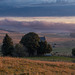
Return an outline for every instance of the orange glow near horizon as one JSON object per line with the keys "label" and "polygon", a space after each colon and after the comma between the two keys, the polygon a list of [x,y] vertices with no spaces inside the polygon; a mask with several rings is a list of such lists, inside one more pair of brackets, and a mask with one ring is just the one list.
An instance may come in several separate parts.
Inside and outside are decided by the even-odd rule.
{"label": "orange glow near horizon", "polygon": [[70,23],[75,24],[75,16],[73,17],[0,17],[0,20],[5,20],[5,19],[13,21],[24,21],[28,22],[37,21],[43,21],[55,23]]}

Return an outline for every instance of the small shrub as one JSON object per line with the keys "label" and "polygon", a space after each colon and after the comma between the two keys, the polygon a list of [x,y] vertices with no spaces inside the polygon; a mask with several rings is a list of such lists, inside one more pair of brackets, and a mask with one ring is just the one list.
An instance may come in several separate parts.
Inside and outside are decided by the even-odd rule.
{"label": "small shrub", "polygon": [[41,54],[42,54],[42,55],[46,53],[50,53],[52,50],[52,49],[51,45],[47,43],[47,41],[42,42],[44,41],[42,41],[40,42],[39,43],[40,46],[38,50],[38,55]]}
{"label": "small shrub", "polygon": [[13,56],[18,57],[23,57],[27,56],[27,48],[25,47],[21,44],[16,44],[13,52]]}

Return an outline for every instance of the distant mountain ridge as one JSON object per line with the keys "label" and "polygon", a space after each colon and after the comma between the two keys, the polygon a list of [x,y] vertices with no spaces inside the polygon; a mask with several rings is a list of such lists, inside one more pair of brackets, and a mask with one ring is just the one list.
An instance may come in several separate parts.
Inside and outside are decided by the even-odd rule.
{"label": "distant mountain ridge", "polygon": [[14,31],[4,29],[0,29],[0,33],[17,33]]}
{"label": "distant mountain ridge", "polygon": [[22,22],[7,20],[6,19],[1,21],[0,22],[0,29],[5,31],[12,32],[74,32],[75,30],[75,24],[71,24],[61,23],[53,23],[41,21],[34,21],[30,22],[22,21]]}

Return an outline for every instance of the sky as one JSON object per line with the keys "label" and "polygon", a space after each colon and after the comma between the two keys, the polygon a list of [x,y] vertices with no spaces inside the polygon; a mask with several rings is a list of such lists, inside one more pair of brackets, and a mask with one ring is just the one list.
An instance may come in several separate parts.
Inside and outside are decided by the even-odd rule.
{"label": "sky", "polygon": [[0,17],[0,21],[5,20],[13,21],[24,22],[24,21],[27,22],[40,21],[44,22],[57,23],[63,23],[70,24],[68,23],[73,24],[75,24],[75,17]]}
{"label": "sky", "polygon": [[[27,5],[32,4],[36,4],[44,2],[50,2],[54,1],[54,2],[57,0],[0,0],[0,17],[64,17],[68,16],[66,17],[73,16],[71,17],[75,16],[75,5],[68,5],[64,6],[66,5],[62,5],[48,6],[40,6],[42,5],[36,6],[24,6]],[[70,1],[75,1],[75,0],[67,0]]]}
{"label": "sky", "polygon": [[[50,3],[51,2],[56,2],[56,0],[0,0],[0,5],[5,5],[3,4],[8,5],[17,5],[30,4],[36,4],[48,2]],[[71,2],[75,1],[75,0],[69,0],[67,1]]]}
{"label": "sky", "polygon": [[53,0],[0,0],[0,4],[12,5],[15,4],[13,5],[20,4],[18,5],[27,4],[34,4],[35,3],[36,4],[44,2],[49,2]]}
{"label": "sky", "polygon": [[[15,28],[16,26],[20,28],[22,26],[21,30],[23,30],[23,26],[25,29],[27,25],[27,28],[29,25],[30,29],[32,26],[34,29],[34,26],[36,31],[36,27],[39,28],[41,27],[41,29],[44,25],[44,29],[43,27],[44,30],[47,25],[47,29],[49,26],[50,30],[53,26],[53,29],[57,29],[57,26],[60,30],[60,27],[63,31],[65,29],[73,31],[75,27],[75,5],[62,5],[64,4],[60,5],[53,5],[49,6],[51,5],[47,6],[48,5],[40,6],[42,5],[37,6],[37,4],[45,2],[48,3],[46,2],[56,1],[54,0],[0,0],[0,29],[3,28],[3,29],[7,29],[9,26],[9,30],[10,29],[14,28],[12,29],[16,30]],[[29,4],[35,4],[34,6]],[[68,26],[65,26],[66,24]],[[73,0],[68,0],[71,1]],[[10,27],[9,25],[10,23]],[[63,24],[64,26],[62,26]],[[32,28],[31,30],[33,30]]]}

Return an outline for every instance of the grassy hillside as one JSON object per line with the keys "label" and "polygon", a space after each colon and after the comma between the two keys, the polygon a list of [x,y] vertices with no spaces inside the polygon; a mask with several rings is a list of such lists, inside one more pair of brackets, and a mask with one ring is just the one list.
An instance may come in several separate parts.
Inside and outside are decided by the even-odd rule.
{"label": "grassy hillside", "polygon": [[0,75],[75,75],[75,63],[61,62],[52,62],[44,61],[40,61],[36,60],[38,61],[32,60],[31,60],[23,58],[18,58],[4,57],[0,57]]}

